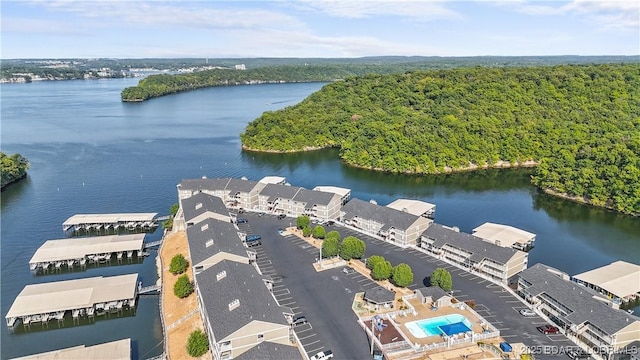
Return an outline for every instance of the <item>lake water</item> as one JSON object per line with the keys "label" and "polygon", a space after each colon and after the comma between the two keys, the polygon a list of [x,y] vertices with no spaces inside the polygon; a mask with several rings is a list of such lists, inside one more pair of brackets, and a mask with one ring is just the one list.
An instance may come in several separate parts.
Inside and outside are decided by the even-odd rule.
{"label": "lake water", "polygon": [[[32,276],[27,263],[35,251],[45,240],[63,237],[61,223],[74,213],[149,212],[168,213],[169,206],[177,201],[176,185],[182,178],[240,176],[256,180],[268,175],[285,176],[291,184],[311,188],[317,185],[333,185],[352,188],[354,197],[386,204],[399,197],[422,199],[437,204],[436,221],[468,232],[486,221],[509,224],[537,234],[536,246],[530,253],[529,264],[542,262],[573,274],[620,259],[640,263],[640,223],[638,219],[553,198],[539,192],[528,183],[529,170],[496,170],[441,176],[408,176],[377,173],[341,165],[335,150],[295,154],[262,154],[241,152],[238,135],[247,123],[266,111],[293,105],[321,87],[321,83],[259,85],[211,88],[163,97],[140,103],[120,103],[120,91],[140,79],[114,79],[110,80],[50,82],[1,85],[2,152],[9,153],[19,152],[31,161],[28,179],[10,187],[2,193],[1,217],[1,312],[4,317],[18,293],[28,284],[94,276],[139,273],[146,286],[157,280],[154,252],[140,264],[95,268],[82,272]],[[143,359],[160,354],[163,348],[157,296],[142,296],[134,316],[98,320],[92,324],[60,328],[52,321],[47,331],[34,324],[28,332],[19,328],[13,332],[1,325],[1,355],[3,359],[83,344],[88,345],[130,337],[134,340],[136,357]],[[159,231],[147,236],[148,240],[160,239]]]}

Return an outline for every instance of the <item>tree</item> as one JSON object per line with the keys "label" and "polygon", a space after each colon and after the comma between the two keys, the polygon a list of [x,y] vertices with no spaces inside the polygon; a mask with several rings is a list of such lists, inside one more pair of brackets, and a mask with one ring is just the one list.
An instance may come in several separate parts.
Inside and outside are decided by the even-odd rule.
{"label": "tree", "polygon": [[335,230],[328,232],[325,237],[325,241],[329,239],[333,238],[337,239],[338,242],[340,242],[341,237],[339,232]]}
{"label": "tree", "polygon": [[337,239],[335,238],[331,238],[323,241],[322,246],[322,257],[332,257],[338,255],[339,251],[339,244]]}
{"label": "tree", "polygon": [[192,332],[189,337],[187,343],[187,351],[190,356],[195,357],[199,357],[205,354],[209,349],[209,343],[208,338],[202,330],[199,329]]}
{"label": "tree", "polygon": [[451,275],[446,269],[442,268],[438,268],[433,271],[430,277],[430,284],[433,286],[438,286],[445,291],[451,291],[452,287],[452,280]]}
{"label": "tree", "polygon": [[409,285],[413,282],[413,275],[411,267],[405,263],[401,263],[394,267],[392,274],[392,280],[394,284],[401,287],[405,287]]}
{"label": "tree", "polygon": [[171,260],[169,270],[173,275],[181,274],[185,272],[189,265],[188,261],[186,260],[182,254],[176,254]]}
{"label": "tree", "polygon": [[382,256],[378,255],[373,255],[368,258],[366,262],[367,268],[372,269],[374,268],[377,263],[386,261],[384,260],[386,259]]}
{"label": "tree", "polygon": [[172,217],[176,215],[179,209],[180,205],[178,203],[174,203],[170,208],[170,214]]}
{"label": "tree", "polygon": [[317,225],[313,230],[313,237],[319,239],[324,239],[326,234],[324,227]]}
{"label": "tree", "polygon": [[306,237],[310,236],[312,234],[312,230],[313,231],[311,227],[307,225],[303,229],[303,236]]}
{"label": "tree", "polygon": [[184,298],[190,295],[194,291],[194,287],[188,276],[185,274],[179,277],[174,285],[174,294],[180,298]]}
{"label": "tree", "polygon": [[373,269],[372,268],[371,277],[375,280],[387,280],[391,275],[393,268],[390,262],[385,260],[380,262],[376,263]]}
{"label": "tree", "polygon": [[297,217],[296,221],[297,227],[298,229],[302,229],[310,225],[310,220],[309,216],[305,215],[301,215]]}
{"label": "tree", "polygon": [[351,236],[347,236],[342,242],[340,246],[340,255],[343,259],[347,260],[351,260],[353,258],[360,259],[364,254],[366,246],[364,242],[358,238]]}

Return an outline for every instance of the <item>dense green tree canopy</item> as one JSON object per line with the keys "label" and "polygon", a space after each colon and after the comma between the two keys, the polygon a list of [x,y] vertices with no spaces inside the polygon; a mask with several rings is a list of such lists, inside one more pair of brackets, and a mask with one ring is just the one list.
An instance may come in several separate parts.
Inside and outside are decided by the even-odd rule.
{"label": "dense green tree canopy", "polygon": [[366,264],[367,268],[372,269],[374,268],[377,263],[386,261],[384,257],[379,255],[372,255],[367,259]]}
{"label": "dense green tree canopy", "polygon": [[346,260],[350,260],[354,258],[358,259],[362,257],[364,254],[366,246],[363,241],[353,236],[348,236],[344,238],[340,246],[340,256]]}
{"label": "dense green tree canopy", "polygon": [[335,238],[336,240],[336,241],[340,242],[341,237],[339,232],[335,230],[328,232],[325,237],[325,241],[329,239]]}
{"label": "dense green tree canopy", "polygon": [[29,167],[29,163],[28,160],[19,154],[15,154],[8,156],[4,153],[0,151],[0,159],[1,185],[2,189],[7,185],[24,177]]}
{"label": "dense green tree canopy", "polygon": [[322,256],[323,258],[332,257],[338,255],[339,251],[339,245],[338,241],[339,240],[334,237],[330,238],[323,241],[322,246]]}
{"label": "dense green tree canopy", "polygon": [[433,272],[430,277],[430,284],[433,286],[438,286],[445,291],[452,291],[452,280],[451,275],[446,269],[442,268],[436,268]]}
{"label": "dense green tree canopy", "polygon": [[298,229],[302,229],[309,225],[310,224],[310,220],[309,216],[303,215],[301,215],[297,217],[296,221],[297,227]]}
{"label": "dense green tree canopy", "polygon": [[392,276],[392,280],[395,285],[402,287],[406,287],[410,285],[413,281],[413,275],[411,267],[405,263],[401,263],[393,268]]}
{"label": "dense green tree canopy", "polygon": [[[273,112],[266,112],[247,126],[241,137],[244,148],[256,150],[296,151],[313,148],[338,147],[343,161],[354,166],[398,173],[435,173],[508,164],[542,163],[534,179],[535,184],[596,204],[601,204],[628,213],[638,213],[640,180],[636,174],[639,154],[637,150],[640,133],[640,64],[604,64],[600,65],[568,65],[547,67],[493,68],[481,67],[431,71],[419,71],[388,75],[369,75],[353,77],[327,85],[297,105]],[[624,178],[619,180],[609,174],[624,173]],[[602,154],[617,154],[607,157]]]}
{"label": "dense green tree canopy", "polygon": [[391,276],[393,268],[390,262],[385,260],[386,261],[381,261],[376,263],[371,272],[371,277],[375,280],[387,280]]}
{"label": "dense green tree canopy", "polygon": [[326,234],[326,231],[323,226],[319,225],[316,225],[313,229],[313,237],[319,239],[324,239]]}
{"label": "dense green tree canopy", "polygon": [[303,230],[303,236],[306,237],[310,236],[312,234],[313,230],[309,225],[305,225],[307,226],[304,226],[302,230]]}

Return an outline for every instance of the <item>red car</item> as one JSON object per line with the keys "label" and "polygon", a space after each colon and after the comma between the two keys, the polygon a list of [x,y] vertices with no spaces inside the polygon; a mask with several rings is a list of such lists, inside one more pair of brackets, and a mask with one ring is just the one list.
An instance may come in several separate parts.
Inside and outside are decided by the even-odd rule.
{"label": "red car", "polygon": [[559,333],[559,329],[557,327],[550,325],[543,325],[545,326],[541,326],[537,327],[537,330],[544,334],[555,334]]}

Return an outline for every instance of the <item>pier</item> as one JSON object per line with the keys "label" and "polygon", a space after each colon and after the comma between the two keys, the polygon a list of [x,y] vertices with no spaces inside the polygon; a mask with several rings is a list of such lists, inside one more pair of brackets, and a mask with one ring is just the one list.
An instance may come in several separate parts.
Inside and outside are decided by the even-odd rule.
{"label": "pier", "polygon": [[62,226],[65,234],[70,233],[74,233],[82,231],[88,232],[95,231],[109,231],[134,230],[139,229],[148,230],[156,228],[158,225],[157,213],[116,213],[112,214],[77,214],[72,216],[65,221]]}
{"label": "pier", "polygon": [[101,315],[107,312],[117,312],[126,307],[134,307],[136,302],[138,286],[138,273],[125,275],[106,277],[96,277],[29,285],[25,286],[14,301],[5,318],[8,327],[13,327],[19,321],[26,325],[40,322],[44,324],[54,318],[62,321],[67,312],[71,312],[72,317]]}
{"label": "pier", "polygon": [[56,359],[60,360],[69,359],[90,359],[113,360],[127,360],[131,359],[131,338],[124,339],[90,346],[81,345],[68,348],[51,351],[12,359],[13,360],[47,360]]}
{"label": "pier", "polygon": [[51,268],[58,269],[64,266],[71,268],[76,265],[83,267],[88,263],[93,263],[108,262],[114,253],[120,261],[126,255],[130,259],[134,256],[142,256],[142,252],[145,247],[144,242],[145,234],[131,234],[129,235],[115,235],[81,238],[48,240],[37,250],[29,262],[30,269],[34,272],[41,270],[45,271]]}

